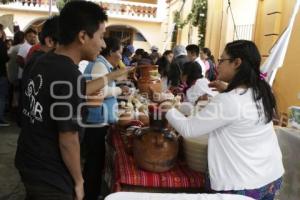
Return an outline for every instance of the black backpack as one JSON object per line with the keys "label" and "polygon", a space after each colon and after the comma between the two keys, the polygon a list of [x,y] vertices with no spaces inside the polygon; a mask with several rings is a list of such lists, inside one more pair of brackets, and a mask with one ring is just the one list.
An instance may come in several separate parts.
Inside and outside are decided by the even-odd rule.
{"label": "black backpack", "polygon": [[212,81],[216,80],[217,76],[217,72],[215,64],[210,60],[208,60],[209,64],[209,68],[206,73],[206,76],[209,81]]}

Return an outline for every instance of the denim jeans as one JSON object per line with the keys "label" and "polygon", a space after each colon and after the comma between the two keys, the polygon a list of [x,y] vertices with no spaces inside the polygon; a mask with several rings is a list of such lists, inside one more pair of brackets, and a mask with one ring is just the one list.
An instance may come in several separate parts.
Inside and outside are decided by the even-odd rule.
{"label": "denim jeans", "polygon": [[8,79],[5,77],[0,77],[0,120],[4,120],[5,107],[6,107],[8,91],[9,84],[8,83]]}

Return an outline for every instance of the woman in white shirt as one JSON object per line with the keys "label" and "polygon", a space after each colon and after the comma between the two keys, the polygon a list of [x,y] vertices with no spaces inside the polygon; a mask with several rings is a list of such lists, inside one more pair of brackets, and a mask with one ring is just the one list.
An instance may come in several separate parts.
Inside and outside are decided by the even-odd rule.
{"label": "woman in white shirt", "polygon": [[201,97],[206,96],[213,97],[218,94],[218,93],[214,91],[208,86],[209,82],[209,80],[202,75],[202,70],[200,65],[196,62],[189,62],[184,64],[184,68],[182,78],[186,83],[188,88],[186,91],[186,100],[194,105]]}
{"label": "woman in white shirt", "polygon": [[227,89],[213,98],[211,102],[195,116],[185,117],[178,111],[174,108],[170,109],[167,113],[166,117],[169,122],[183,137],[190,138],[197,137],[205,134],[209,134],[208,148],[208,158],[210,182],[212,190],[219,192],[238,194],[242,194],[260,200],[270,200],[274,199],[275,193],[280,188],[281,178],[284,172],[282,161],[282,156],[273,126],[272,120],[276,105],[275,99],[270,87],[261,76],[259,68],[261,60],[260,54],[257,48],[253,42],[244,40],[239,40],[227,44],[219,62],[218,69],[218,79],[229,83]]}

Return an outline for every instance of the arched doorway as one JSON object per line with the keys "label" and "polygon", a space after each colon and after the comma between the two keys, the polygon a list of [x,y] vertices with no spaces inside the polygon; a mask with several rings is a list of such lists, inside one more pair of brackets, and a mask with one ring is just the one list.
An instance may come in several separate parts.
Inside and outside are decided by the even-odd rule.
{"label": "arched doorway", "polygon": [[24,30],[25,32],[28,28],[32,28],[38,32],[40,32],[42,27],[44,23],[48,18],[46,17],[41,17],[43,18],[39,18],[32,21],[24,28]]}
{"label": "arched doorway", "polygon": [[111,25],[106,28],[106,35],[104,36],[112,36],[120,39],[123,46],[129,45],[130,44],[134,46],[135,48],[136,49],[141,48],[147,51],[150,49],[150,44],[147,40],[142,33],[135,28],[131,26],[125,25]]}

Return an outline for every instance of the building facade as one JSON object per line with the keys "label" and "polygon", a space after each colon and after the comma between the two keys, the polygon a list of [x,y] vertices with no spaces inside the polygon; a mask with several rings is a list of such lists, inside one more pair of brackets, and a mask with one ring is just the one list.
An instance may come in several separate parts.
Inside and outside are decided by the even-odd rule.
{"label": "building facade", "polygon": [[[246,39],[254,41],[259,48],[263,61],[269,56],[270,50],[287,26],[293,9],[297,0],[294,0],[194,0],[93,0],[97,3],[101,5],[106,9],[109,16],[109,20],[107,26],[107,34],[116,36],[120,38],[124,44],[132,44],[137,48],[143,48],[149,52],[152,45],[158,46],[161,53],[167,49],[171,49],[174,45],[179,44],[185,45],[194,43],[198,45],[199,35],[199,28],[191,23],[187,23],[182,26],[177,26],[175,18],[175,14],[180,13],[179,19],[184,22],[188,17],[196,2],[206,2],[207,6],[207,13],[202,13],[205,17],[206,21],[205,40],[205,46],[210,48],[214,56],[218,58],[227,43],[237,39]],[[294,26],[283,67],[279,69],[273,85],[273,89],[277,99],[278,103],[279,112],[287,112],[288,107],[294,105],[300,106],[300,68],[297,59],[297,54],[300,50],[300,29],[295,27],[300,27],[300,14],[297,14]],[[20,27],[23,30],[32,25],[37,27],[42,24],[43,20],[50,15],[58,13],[57,4],[54,0],[17,0],[13,2],[3,5],[0,4],[0,16],[7,14],[14,14],[14,20]],[[49,1],[52,6],[49,6]]]}

